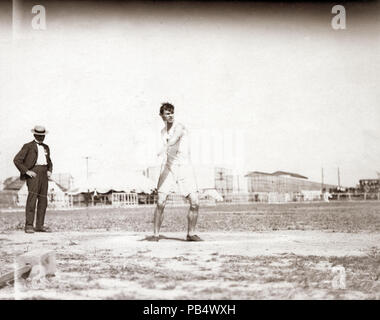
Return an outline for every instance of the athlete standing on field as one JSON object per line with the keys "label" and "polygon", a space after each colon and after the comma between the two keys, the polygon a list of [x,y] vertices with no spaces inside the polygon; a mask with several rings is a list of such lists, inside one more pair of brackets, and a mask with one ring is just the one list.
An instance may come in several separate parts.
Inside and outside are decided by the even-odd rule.
{"label": "athlete standing on field", "polygon": [[197,185],[195,180],[194,173],[190,160],[190,148],[188,138],[188,130],[180,123],[174,120],[174,106],[169,103],[163,103],[160,108],[160,115],[165,124],[161,132],[163,147],[159,155],[162,155],[164,159],[162,164],[157,186],[158,196],[157,205],[154,215],[154,235],[148,239],[154,241],[159,241],[159,234],[164,215],[164,211],[166,203],[171,187],[172,183],[176,185],[178,193],[183,195],[189,200],[190,204],[188,215],[188,227],[186,241],[203,241],[195,233],[195,227],[197,222],[199,207],[199,195]]}

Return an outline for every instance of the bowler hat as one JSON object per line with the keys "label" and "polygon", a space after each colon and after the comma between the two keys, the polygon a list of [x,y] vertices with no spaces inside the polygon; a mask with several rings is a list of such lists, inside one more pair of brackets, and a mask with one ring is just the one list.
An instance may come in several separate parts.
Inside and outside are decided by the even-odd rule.
{"label": "bowler hat", "polygon": [[37,125],[32,129],[31,128],[31,132],[34,134],[39,135],[45,135],[49,132],[45,129],[45,127]]}

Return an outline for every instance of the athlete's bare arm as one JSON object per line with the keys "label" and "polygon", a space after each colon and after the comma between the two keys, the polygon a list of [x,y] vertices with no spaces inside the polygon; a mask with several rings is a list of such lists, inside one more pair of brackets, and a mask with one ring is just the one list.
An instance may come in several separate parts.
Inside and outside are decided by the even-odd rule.
{"label": "athlete's bare arm", "polygon": [[[159,157],[164,154],[167,150],[167,147],[166,142],[161,148],[159,152],[157,154],[158,158]],[[164,131],[164,129],[161,130],[161,135],[163,135]]]}
{"label": "athlete's bare arm", "polygon": [[168,148],[169,147],[177,143],[178,139],[182,138],[181,137],[184,133],[184,129],[183,125],[177,125],[174,132],[173,133],[172,137],[166,141],[165,145],[163,146],[157,155],[159,157],[163,154],[167,152]]}
{"label": "athlete's bare arm", "polygon": [[175,131],[174,131],[172,136],[167,142],[167,146],[171,146],[177,143],[178,140],[180,139],[184,132],[184,128],[183,125],[178,125],[175,127]]}

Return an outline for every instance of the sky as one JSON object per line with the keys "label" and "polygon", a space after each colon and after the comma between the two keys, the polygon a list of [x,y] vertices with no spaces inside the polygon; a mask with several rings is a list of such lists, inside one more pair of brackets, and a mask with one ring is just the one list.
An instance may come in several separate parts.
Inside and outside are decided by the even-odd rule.
{"label": "sky", "polygon": [[233,167],[242,173],[255,170],[269,172],[280,170],[303,174],[313,181],[320,181],[323,167],[325,183],[337,184],[337,171],[339,167],[342,186],[355,186],[360,178],[376,178],[380,167],[380,77],[380,38],[379,1],[345,2],[347,29],[335,30],[331,27],[332,4],[325,2],[316,4],[299,2],[286,3],[220,2],[203,3],[191,2],[135,2],[76,1],[72,2],[40,1],[46,9],[46,30],[33,30],[31,26],[33,1],[19,1],[13,22],[2,10],[0,40],[0,180],[18,173],[11,160],[23,144],[33,139],[30,129],[37,124],[45,125],[49,133],[44,141],[50,145],[55,172],[70,172],[78,182],[86,175],[86,156],[90,173],[140,169],[158,164],[159,133],[164,124],[158,115],[160,104],[168,101],[175,105],[177,119],[189,128],[192,136],[192,152],[195,164]]}

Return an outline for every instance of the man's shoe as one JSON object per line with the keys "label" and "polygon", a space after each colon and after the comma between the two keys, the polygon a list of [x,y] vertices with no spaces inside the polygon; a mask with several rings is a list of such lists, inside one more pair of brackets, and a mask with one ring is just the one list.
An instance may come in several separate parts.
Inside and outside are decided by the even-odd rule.
{"label": "man's shoe", "polygon": [[43,232],[50,233],[53,231],[48,227],[43,227],[39,228],[35,228],[34,231],[37,232]]}
{"label": "man's shoe", "polygon": [[186,241],[203,241],[199,236],[195,235],[187,235]]}
{"label": "man's shoe", "polygon": [[34,233],[35,232],[33,228],[34,227],[28,226],[26,227],[25,228],[25,233]]}

